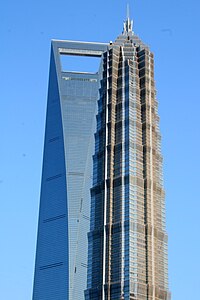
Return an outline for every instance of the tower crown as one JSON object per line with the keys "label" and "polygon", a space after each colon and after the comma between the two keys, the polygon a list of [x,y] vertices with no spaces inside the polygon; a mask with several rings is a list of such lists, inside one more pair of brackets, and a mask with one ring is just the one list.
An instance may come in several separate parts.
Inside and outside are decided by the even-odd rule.
{"label": "tower crown", "polygon": [[133,20],[130,19],[130,13],[129,6],[127,3],[127,12],[126,21],[124,22],[123,29],[123,34],[125,35],[129,33],[133,33]]}

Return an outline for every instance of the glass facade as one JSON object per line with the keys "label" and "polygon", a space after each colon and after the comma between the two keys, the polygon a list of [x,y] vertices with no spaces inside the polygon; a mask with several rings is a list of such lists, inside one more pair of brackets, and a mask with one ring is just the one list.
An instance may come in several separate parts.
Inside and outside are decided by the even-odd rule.
{"label": "glass facade", "polygon": [[48,97],[43,165],[38,233],[33,296],[33,300],[83,300],[86,287],[87,275],[87,234],[89,230],[90,214],[90,189],[92,185],[92,157],[94,150],[94,136],[99,83],[99,73],[71,72],[63,71],[61,65],[61,55],[89,56],[100,57],[107,47],[107,44],[73,42],[69,41],[52,41]]}
{"label": "glass facade", "polygon": [[103,68],[98,105],[97,124],[95,136],[95,153],[93,159],[93,186],[91,190],[91,219],[89,236],[88,263],[88,274],[87,289],[85,293],[85,300],[117,300],[121,299],[128,300],[170,300],[170,294],[168,290],[167,238],[165,227],[165,217],[164,194],[162,176],[162,158],[160,148],[160,141],[159,122],[154,77],[154,61],[153,56],[148,47],[132,32],[132,23],[129,18],[124,24],[124,31],[103,55]]}

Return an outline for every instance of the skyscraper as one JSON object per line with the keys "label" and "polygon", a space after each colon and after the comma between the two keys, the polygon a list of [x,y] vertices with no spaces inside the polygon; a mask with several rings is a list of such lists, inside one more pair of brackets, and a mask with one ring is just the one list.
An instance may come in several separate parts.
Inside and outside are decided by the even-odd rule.
{"label": "skyscraper", "polygon": [[[122,33],[112,44],[52,40],[47,111],[40,206],[33,300],[83,300],[85,295],[85,300],[169,300],[167,260],[167,236],[165,226],[165,208],[162,175],[162,159],[160,145],[159,121],[154,78],[154,58],[148,47],[134,34],[129,16],[128,16]],[[95,73],[67,71],[62,68],[61,59],[65,55],[96,57],[100,58],[99,70]]]}
{"label": "skyscraper", "polygon": [[165,226],[165,210],[159,124],[154,76],[154,58],[152,53],[149,49],[132,31],[132,23],[128,16],[122,34],[111,44],[103,55],[103,70],[98,103],[97,126],[95,136],[95,153],[93,159],[93,186],[91,190],[91,219],[89,236],[88,265],[88,279],[87,288],[85,292],[86,300],[112,300],[116,299],[133,300],[166,300],[171,298],[168,289],[167,236]]}
{"label": "skyscraper", "polygon": [[93,73],[67,71],[61,67],[62,56],[77,56],[100,57],[107,48],[107,44],[52,40],[50,68],[46,122],[42,177],[37,245],[33,294],[33,300],[83,300],[86,287],[87,275],[87,233],[89,229],[91,176],[92,172],[92,156],[94,149],[94,134],[99,82],[99,72]]}

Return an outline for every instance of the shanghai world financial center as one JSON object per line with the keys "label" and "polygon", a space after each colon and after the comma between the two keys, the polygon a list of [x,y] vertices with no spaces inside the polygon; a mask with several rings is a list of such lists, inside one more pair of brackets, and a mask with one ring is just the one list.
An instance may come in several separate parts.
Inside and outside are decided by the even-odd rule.
{"label": "shanghai world financial center", "polygon": [[[161,300],[171,299],[168,287],[167,237],[165,222],[165,204],[164,195],[158,109],[154,78],[154,57],[149,48],[134,34],[132,21],[127,16],[122,33],[113,43],[95,43],[61,40],[52,40],[44,149],[38,233],[33,294],[33,300]],[[61,62],[62,56],[76,56],[99,57],[99,68],[97,72],[64,71]]]}

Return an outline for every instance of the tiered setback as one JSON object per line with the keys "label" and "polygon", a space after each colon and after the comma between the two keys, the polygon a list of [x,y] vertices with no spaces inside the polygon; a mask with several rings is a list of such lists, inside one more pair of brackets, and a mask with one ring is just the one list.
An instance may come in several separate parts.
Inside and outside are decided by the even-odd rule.
{"label": "tiered setback", "polygon": [[158,114],[154,78],[154,62],[153,55],[150,51],[129,28],[122,33],[103,56],[103,69],[100,92],[100,98],[98,102],[97,128],[95,136],[95,154],[93,158],[93,187],[91,191],[91,223],[89,236],[88,275],[88,288],[85,293],[87,300],[112,300],[116,299],[149,300],[166,300],[171,298],[168,289],[167,253],[167,237],[165,229],[165,218],[164,195],[162,176],[162,158],[160,150],[160,136],[158,124],[159,120]]}

